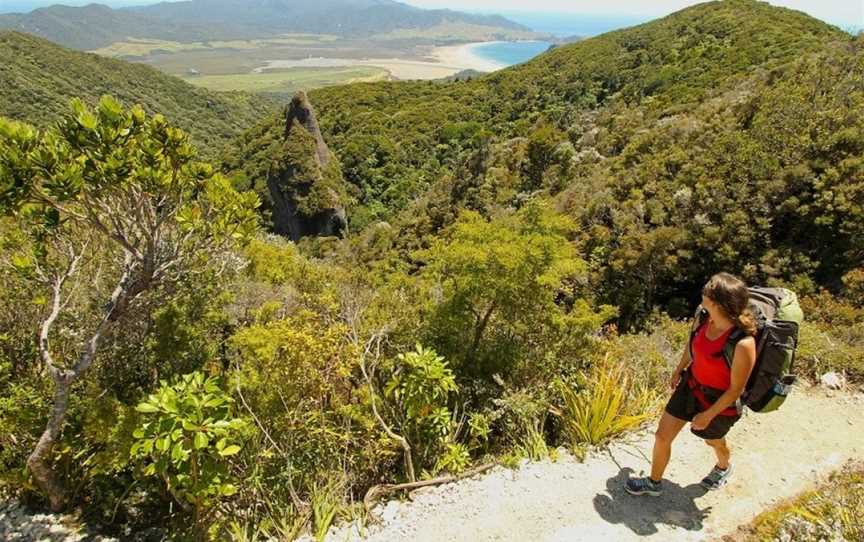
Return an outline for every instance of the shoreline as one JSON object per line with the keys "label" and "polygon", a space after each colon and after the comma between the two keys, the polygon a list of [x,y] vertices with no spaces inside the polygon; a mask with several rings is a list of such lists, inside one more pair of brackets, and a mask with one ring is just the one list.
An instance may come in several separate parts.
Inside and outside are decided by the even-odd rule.
{"label": "shoreline", "polygon": [[374,66],[387,70],[393,78],[400,80],[424,80],[444,78],[465,70],[471,69],[483,72],[492,72],[507,66],[485,59],[473,52],[476,47],[498,42],[490,41],[488,42],[473,42],[465,44],[433,47],[424,57],[431,60],[410,60],[399,58],[381,58],[359,59],[331,58],[322,57],[297,60],[267,60],[264,65],[254,69],[252,73],[266,73],[269,69],[360,66]]}
{"label": "shoreline", "polygon": [[484,58],[476,53],[475,49],[483,46],[501,43],[501,41],[487,41],[485,42],[473,42],[459,45],[435,47],[432,52],[432,56],[437,59],[443,64],[448,64],[458,66],[463,66],[463,69],[473,69],[484,72],[490,72],[505,68],[507,65]]}

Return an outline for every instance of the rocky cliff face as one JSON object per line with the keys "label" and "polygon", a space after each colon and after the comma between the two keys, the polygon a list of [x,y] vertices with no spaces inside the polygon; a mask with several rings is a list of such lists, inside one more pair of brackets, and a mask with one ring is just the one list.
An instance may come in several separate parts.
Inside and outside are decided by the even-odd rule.
{"label": "rocky cliff face", "polygon": [[275,231],[296,241],[305,236],[344,236],[348,227],[343,203],[346,199],[344,182],[338,161],[331,153],[323,139],[312,107],[305,93],[301,91],[294,96],[286,114],[284,138],[280,159],[268,175],[267,184],[272,200],[272,218]]}

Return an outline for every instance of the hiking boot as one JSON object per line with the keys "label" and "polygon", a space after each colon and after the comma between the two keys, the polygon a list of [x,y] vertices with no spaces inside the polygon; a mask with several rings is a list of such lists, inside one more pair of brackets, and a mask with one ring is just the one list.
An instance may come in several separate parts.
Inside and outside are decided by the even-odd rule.
{"label": "hiking boot", "polygon": [[731,462],[726,469],[721,469],[715,465],[715,466],[711,471],[699,484],[704,488],[710,490],[715,490],[719,489],[726,484],[728,479],[732,472],[732,465]]}
{"label": "hiking boot", "polygon": [[649,477],[643,477],[641,478],[628,478],[625,485],[625,490],[632,495],[641,495],[660,496],[662,492],[661,482],[654,481]]}

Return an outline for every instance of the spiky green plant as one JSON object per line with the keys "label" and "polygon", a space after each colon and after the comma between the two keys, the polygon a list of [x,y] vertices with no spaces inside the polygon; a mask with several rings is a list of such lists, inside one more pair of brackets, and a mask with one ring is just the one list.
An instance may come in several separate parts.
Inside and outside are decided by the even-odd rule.
{"label": "spiky green plant", "polygon": [[651,406],[655,399],[655,394],[647,389],[640,389],[631,385],[624,366],[605,360],[592,368],[579,391],[559,380],[556,385],[562,400],[562,406],[552,411],[560,417],[564,431],[573,445],[577,446],[586,444],[599,445],[616,435],[638,426],[651,415]]}

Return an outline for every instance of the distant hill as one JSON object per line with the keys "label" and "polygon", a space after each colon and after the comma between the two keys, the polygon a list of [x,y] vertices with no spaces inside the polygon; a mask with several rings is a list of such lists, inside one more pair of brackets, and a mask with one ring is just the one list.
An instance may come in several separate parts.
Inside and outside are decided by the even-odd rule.
{"label": "distant hill", "polygon": [[166,2],[145,6],[115,9],[99,4],[91,4],[83,7],[53,6],[34,10],[30,13],[0,15],[0,27],[38,35],[65,46],[86,50],[96,49],[130,37],[163,39],[183,42],[256,38],[289,33],[323,33],[349,37],[365,37],[406,29],[422,30],[450,23],[470,24],[494,29],[504,38],[508,31],[521,38],[531,29],[500,16],[470,14],[448,10],[425,10],[390,0],[324,0],[304,3],[299,0],[188,0],[180,2]]}
{"label": "distant hill", "polygon": [[68,111],[68,101],[75,96],[93,103],[103,94],[110,94],[127,104],[141,103],[150,113],[162,113],[174,124],[188,131],[203,157],[216,157],[227,142],[255,123],[258,118],[277,107],[263,98],[239,92],[221,93],[195,87],[177,78],[166,75],[150,67],[69,50],[37,37],[17,32],[0,32],[0,110],[0,115],[44,127],[50,126]]}
{"label": "distant hill", "polygon": [[447,22],[461,22],[514,30],[531,30],[524,26],[497,15],[477,15],[448,10],[426,10],[390,0],[323,0],[312,2],[296,0],[189,0],[178,2],[167,2],[125,9],[132,12],[164,20],[173,24],[223,24],[228,20],[236,28],[245,28],[249,31],[274,33],[289,32],[323,33],[356,36],[379,34],[402,28],[412,28],[423,29]]}
{"label": "distant hill", "polygon": [[174,25],[167,25],[162,21],[141,16],[132,12],[116,10],[104,5],[92,4],[82,7],[74,7],[59,5],[37,9],[25,14],[10,14],[0,15],[0,27],[40,36],[58,44],[76,49],[87,50],[97,48],[124,39],[128,36],[141,37],[158,37],[164,39],[174,39],[182,35],[190,38],[201,38],[202,34],[196,34],[196,29],[186,28],[179,28]]}
{"label": "distant hill", "polygon": [[[317,108],[324,137],[341,162],[346,179],[362,193],[360,208],[348,210],[355,225],[376,219],[391,220],[403,208],[436,188],[436,180],[444,178],[466,179],[466,158],[459,154],[466,147],[490,140],[504,142],[512,138],[514,145],[535,133],[538,123],[553,123],[561,138],[570,137],[575,145],[585,133],[587,142],[596,136],[591,118],[602,110],[615,119],[615,110],[636,107],[644,118],[687,111],[725,89],[731,88],[754,73],[768,71],[821,48],[834,40],[850,39],[847,33],[799,12],[749,0],[729,0],[701,4],[649,23],[556,47],[526,63],[470,80],[445,83],[383,82],[317,89],[309,94],[313,104]],[[272,134],[247,135],[227,161],[227,169],[242,169],[250,179],[257,168],[255,155],[259,142],[278,137],[279,125],[273,123]],[[621,138],[602,152],[620,152],[633,135],[626,126],[613,130]],[[500,156],[515,156],[515,151],[503,149]],[[501,191],[500,180],[491,184]],[[449,202],[440,209],[451,209]]]}

